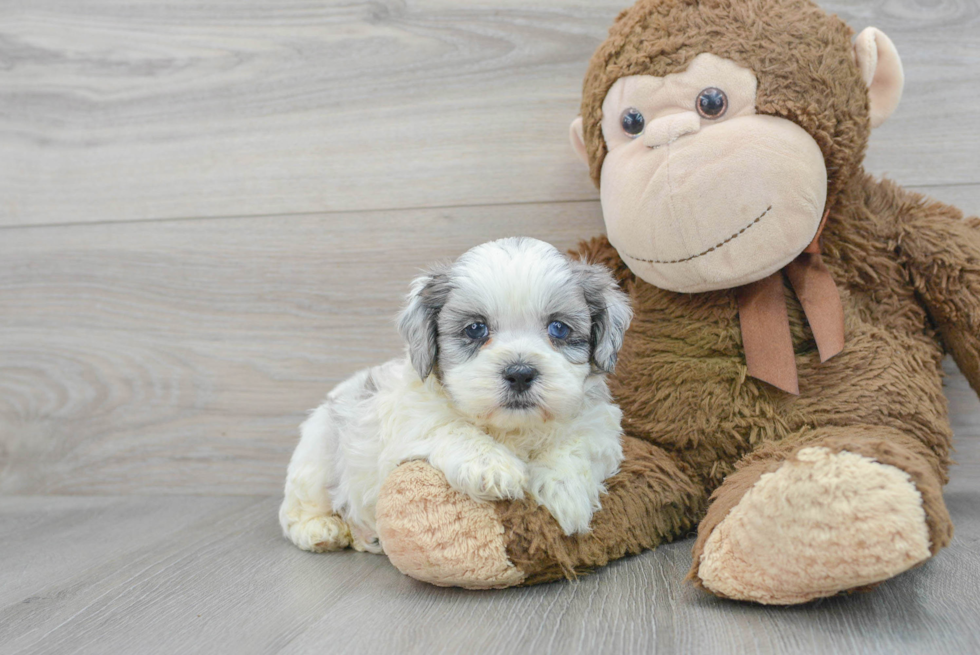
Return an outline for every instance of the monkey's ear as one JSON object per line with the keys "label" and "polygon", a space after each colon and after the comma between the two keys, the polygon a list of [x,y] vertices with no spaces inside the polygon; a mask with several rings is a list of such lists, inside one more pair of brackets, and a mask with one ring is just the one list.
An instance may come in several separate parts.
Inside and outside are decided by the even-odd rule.
{"label": "monkey's ear", "polygon": [[569,136],[572,147],[582,162],[589,167],[588,153],[584,141],[583,120],[581,116],[577,116],[572,122],[570,126]]}
{"label": "monkey's ear", "polygon": [[881,125],[891,115],[898,105],[902,95],[904,84],[904,75],[902,63],[893,42],[881,31],[876,28],[868,27],[859,34],[854,45],[856,60],[869,93],[871,126],[875,128]]}

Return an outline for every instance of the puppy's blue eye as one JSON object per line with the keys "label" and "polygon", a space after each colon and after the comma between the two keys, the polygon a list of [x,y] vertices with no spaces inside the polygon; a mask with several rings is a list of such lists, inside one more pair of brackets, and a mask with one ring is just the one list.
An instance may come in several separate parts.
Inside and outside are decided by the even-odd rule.
{"label": "puppy's blue eye", "polygon": [[486,338],[489,332],[488,327],[483,323],[476,322],[469,325],[464,328],[464,333],[468,338],[476,340]]}
{"label": "puppy's blue eye", "polygon": [[548,332],[549,336],[555,339],[563,340],[569,335],[570,329],[567,325],[559,321],[553,321],[548,326]]}

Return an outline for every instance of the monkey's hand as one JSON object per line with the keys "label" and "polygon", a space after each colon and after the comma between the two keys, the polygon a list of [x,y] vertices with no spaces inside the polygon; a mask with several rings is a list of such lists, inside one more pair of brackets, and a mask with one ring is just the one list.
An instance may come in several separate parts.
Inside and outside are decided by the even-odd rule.
{"label": "monkey's hand", "polygon": [[946,347],[976,392],[980,395],[980,218],[965,218],[958,209],[933,201],[924,201],[910,209],[906,218],[899,226],[898,251],[918,296],[939,329]]}
{"label": "monkey's hand", "polygon": [[584,573],[628,554],[635,554],[690,532],[706,501],[703,488],[691,481],[674,457],[649,443],[624,436],[621,472],[606,480],[607,494],[602,496],[602,508],[593,515],[590,532],[568,536],[548,509],[529,498],[491,503],[479,502],[453,489],[440,471],[420,460],[400,465],[385,480],[377,504],[377,528],[384,550],[396,568],[414,578],[442,586],[458,586],[470,588],[496,588],[539,583]]}

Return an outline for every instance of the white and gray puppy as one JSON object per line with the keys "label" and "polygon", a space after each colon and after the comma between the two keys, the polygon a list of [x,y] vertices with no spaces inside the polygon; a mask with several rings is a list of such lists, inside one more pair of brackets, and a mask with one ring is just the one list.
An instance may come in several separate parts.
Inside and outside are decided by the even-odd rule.
{"label": "white and gray puppy", "polygon": [[398,324],[409,355],[360,372],[337,386],[301,427],[301,439],[289,465],[280,519],[285,535],[303,550],[322,551],[346,548],[382,552],[375,528],[375,507],[383,480],[399,463],[422,458],[444,473],[452,488],[480,500],[531,498],[548,509],[567,534],[586,532],[604,489],[603,481],[617,471],[623,459],[619,408],[611,402],[604,375],[612,371],[632,314],[627,299],[605,267],[571,260],[547,243],[527,238],[508,238],[476,246],[450,265],[437,267],[415,280]]}

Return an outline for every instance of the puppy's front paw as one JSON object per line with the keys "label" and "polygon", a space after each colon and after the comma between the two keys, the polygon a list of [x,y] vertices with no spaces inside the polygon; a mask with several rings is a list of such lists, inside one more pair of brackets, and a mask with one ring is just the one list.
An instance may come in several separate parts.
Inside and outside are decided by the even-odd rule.
{"label": "puppy's front paw", "polygon": [[526,465],[518,459],[506,452],[492,450],[487,453],[467,460],[459,465],[453,475],[447,474],[447,478],[452,486],[476,499],[491,501],[495,500],[523,498],[528,479]]}
{"label": "puppy's front paw", "polygon": [[557,472],[551,469],[537,467],[532,470],[529,490],[532,498],[547,509],[557,521],[566,535],[570,535],[589,532],[592,514],[600,508],[599,497],[601,486],[594,484],[590,476],[561,478]]}

